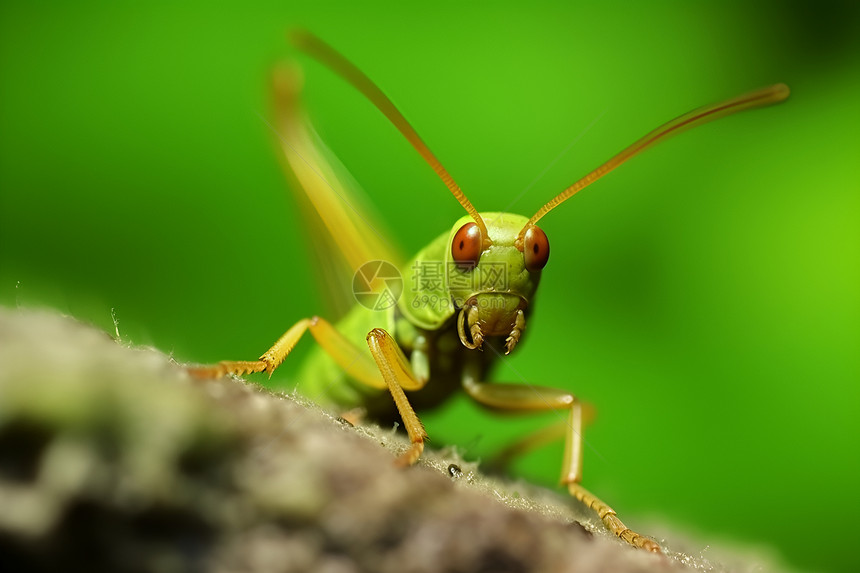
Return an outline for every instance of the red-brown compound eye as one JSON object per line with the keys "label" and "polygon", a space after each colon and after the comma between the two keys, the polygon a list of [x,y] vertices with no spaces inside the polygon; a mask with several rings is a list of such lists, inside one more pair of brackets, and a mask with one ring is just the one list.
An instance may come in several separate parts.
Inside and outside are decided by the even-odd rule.
{"label": "red-brown compound eye", "polygon": [[535,272],[544,268],[548,261],[550,251],[548,239],[544,231],[535,226],[531,226],[526,232],[524,239],[524,250],[523,250],[526,269],[531,272]]}
{"label": "red-brown compound eye", "polygon": [[456,233],[453,240],[451,250],[453,259],[461,269],[467,270],[475,267],[478,263],[482,250],[482,238],[480,230],[476,223],[471,222],[462,226]]}

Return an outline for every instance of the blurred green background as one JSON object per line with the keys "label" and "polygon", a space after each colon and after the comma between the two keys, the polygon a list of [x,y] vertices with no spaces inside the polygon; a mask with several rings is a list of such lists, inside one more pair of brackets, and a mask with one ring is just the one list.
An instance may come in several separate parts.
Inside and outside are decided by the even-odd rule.
{"label": "blurred green background", "polygon": [[[256,357],[294,321],[324,309],[312,279],[307,239],[284,180],[268,126],[267,74],[275,63],[293,55],[283,36],[288,26],[305,25],[349,56],[391,96],[481,210],[506,209],[528,215],[558,191],[655,126],[689,109],[778,81],[790,84],[792,99],[780,106],[743,114],[683,135],[639,157],[543,220],[553,252],[524,345],[498,371],[495,378],[567,387],[598,407],[598,420],[586,433],[585,483],[648,533],[648,524],[668,522],[698,533],[705,540],[731,539],[774,547],[792,566],[834,572],[857,562],[843,533],[860,512],[858,436],[860,432],[860,26],[855,2],[557,3],[424,3],[420,5],[331,3],[56,3],[4,2],[0,17],[0,303],[11,306],[50,306],[113,331],[112,308],[124,341],[157,346],[184,362]],[[307,71],[306,100],[320,133],[372,198],[405,252],[414,253],[463,214],[442,184],[383,117],[333,74],[299,56]],[[472,458],[484,455],[554,417],[496,418],[459,398],[425,419],[434,444],[460,444]],[[560,465],[560,446],[530,455],[516,466],[522,475],[552,485]],[[575,140],[575,144],[512,206],[513,200]],[[288,380],[296,370],[288,363],[276,375]]]}

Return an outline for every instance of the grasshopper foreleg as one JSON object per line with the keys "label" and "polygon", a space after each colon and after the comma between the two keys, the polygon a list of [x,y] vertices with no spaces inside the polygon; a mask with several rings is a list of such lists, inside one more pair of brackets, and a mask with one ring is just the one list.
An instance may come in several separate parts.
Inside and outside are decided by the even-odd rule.
{"label": "grasshopper foreleg", "polygon": [[403,466],[412,465],[417,461],[423,451],[424,443],[428,436],[420,420],[405,395],[404,390],[419,390],[425,385],[426,381],[416,377],[409,362],[395,341],[385,330],[377,328],[369,332],[366,339],[372,355],[388,387],[404,425],[411,442],[412,446],[398,458],[397,464]]}
{"label": "grasshopper foreleg", "polygon": [[241,375],[247,373],[265,372],[270,375],[286,358],[308,329],[319,344],[349,375],[369,386],[382,389],[387,387],[375,365],[366,352],[349,341],[327,321],[315,316],[310,318],[300,320],[283,335],[257,361],[224,361],[208,366],[189,367],[188,371],[196,378],[217,378],[228,374]]}
{"label": "grasshopper foreleg", "polygon": [[520,411],[567,410],[569,412],[565,434],[564,460],[562,466],[561,483],[566,486],[571,494],[588,507],[596,512],[608,529],[617,536],[632,545],[653,552],[661,552],[660,546],[654,541],[628,528],[617,516],[614,510],[580,485],[582,477],[582,435],[584,411],[582,402],[569,392],[553,388],[514,384],[490,384],[479,382],[467,375],[463,381],[463,387],[469,396],[483,405],[500,410]]}
{"label": "grasshopper foreleg", "polygon": [[374,329],[367,336],[367,343],[373,360],[361,349],[350,342],[328,322],[318,317],[300,320],[292,327],[266,352],[256,361],[224,361],[208,366],[189,367],[188,371],[195,377],[203,379],[220,377],[229,374],[241,375],[247,373],[266,372],[270,375],[286,358],[308,329],[321,347],[352,377],[362,383],[375,388],[389,390],[409,436],[412,446],[398,458],[397,465],[413,465],[421,455],[427,435],[421,422],[405,395],[404,390],[419,390],[426,384],[427,376],[416,376],[409,362],[393,338],[384,329]]}

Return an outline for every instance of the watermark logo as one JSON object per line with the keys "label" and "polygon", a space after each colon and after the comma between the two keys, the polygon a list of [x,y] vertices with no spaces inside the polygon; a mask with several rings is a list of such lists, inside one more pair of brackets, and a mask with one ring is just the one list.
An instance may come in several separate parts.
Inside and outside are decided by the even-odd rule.
{"label": "watermark logo", "polygon": [[[500,262],[486,262],[474,269],[465,272],[453,262],[421,260],[414,263],[411,269],[410,293],[411,299],[410,303],[413,308],[429,307],[440,312],[448,311],[452,307],[462,307],[464,300],[451,298],[451,292],[507,291],[508,287],[507,266]],[[397,267],[386,261],[377,260],[366,263],[357,270],[353,278],[352,289],[356,301],[366,308],[377,311],[387,310],[397,304],[404,291],[404,280]]]}
{"label": "watermark logo", "polygon": [[399,299],[403,291],[403,279],[397,267],[386,261],[372,261],[362,265],[356,272],[353,278],[352,289],[356,301],[363,306],[371,310],[380,311],[393,307]]}
{"label": "watermark logo", "polygon": [[504,290],[508,289],[507,266],[504,262],[482,262],[478,267],[465,271],[454,262],[444,263],[440,261],[431,261],[423,260],[414,262],[412,269],[412,288],[414,292],[423,292],[442,291],[446,284],[449,289],[468,290],[473,291],[494,289],[495,290]]}

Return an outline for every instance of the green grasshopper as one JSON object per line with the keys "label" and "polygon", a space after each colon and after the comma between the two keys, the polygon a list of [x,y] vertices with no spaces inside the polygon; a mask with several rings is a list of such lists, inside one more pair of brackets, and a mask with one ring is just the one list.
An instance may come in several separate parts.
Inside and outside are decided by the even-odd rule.
{"label": "green grasshopper", "polygon": [[[416,412],[439,404],[459,388],[479,404],[495,409],[513,411],[567,411],[561,481],[571,495],[596,512],[610,531],[633,546],[660,553],[658,543],[626,527],[612,508],[582,487],[582,433],[586,409],[580,399],[566,390],[522,384],[487,383],[487,375],[494,362],[515,350],[528,322],[531,306],[550,251],[547,236],[535,223],[557,206],[633,157],[676,134],[736,112],[786,100],[790,91],[783,83],[691,111],[650,132],[550,200],[529,218],[511,213],[478,212],[454,180],[390,100],[365,74],[323,41],[302,30],[291,37],[295,45],[330,68],[367,97],[391,121],[442,180],[467,213],[410,260],[403,262],[385,240],[367,231],[367,216],[353,208],[346,181],[327,157],[298,106],[299,80],[285,72],[275,77],[277,128],[287,163],[287,170],[328,230],[329,236],[360,283],[369,261],[374,271],[399,269],[399,276],[408,276],[398,300],[372,308],[358,303],[335,325],[317,316],[299,321],[256,361],[223,361],[215,365],[189,368],[193,375],[204,378],[262,372],[273,373],[308,329],[318,343],[298,377],[298,390],[323,405],[341,411],[362,408],[376,420],[400,416],[412,445],[395,460],[398,465],[410,466],[420,458],[427,434]],[[396,281],[397,271],[385,276]]]}

